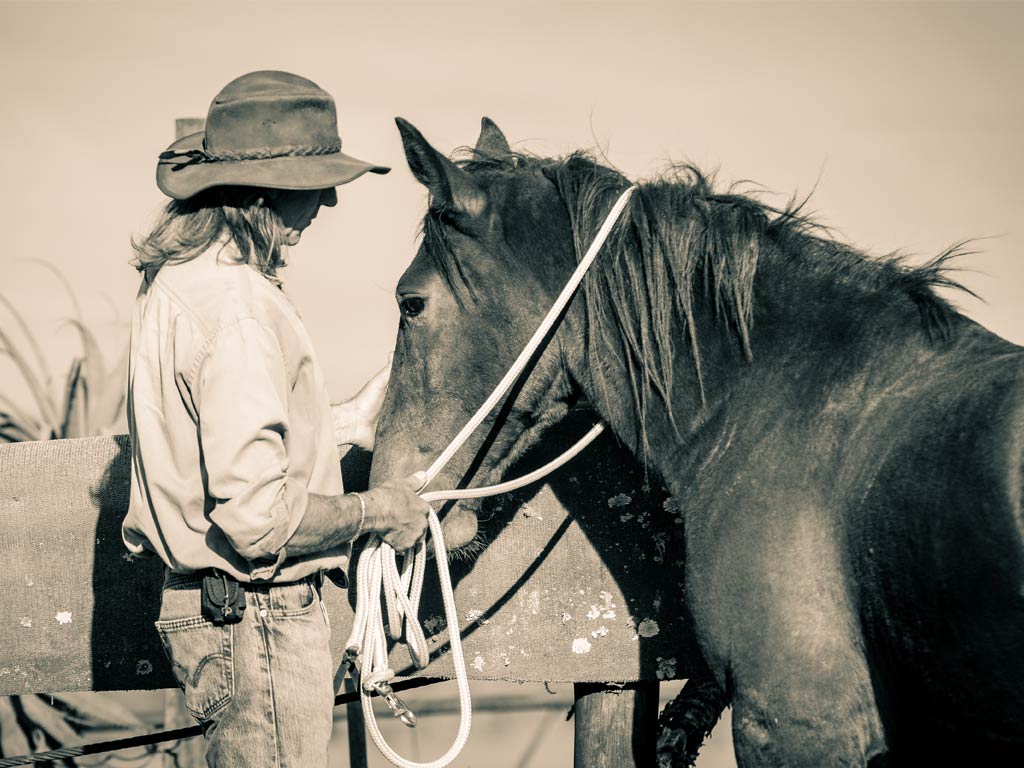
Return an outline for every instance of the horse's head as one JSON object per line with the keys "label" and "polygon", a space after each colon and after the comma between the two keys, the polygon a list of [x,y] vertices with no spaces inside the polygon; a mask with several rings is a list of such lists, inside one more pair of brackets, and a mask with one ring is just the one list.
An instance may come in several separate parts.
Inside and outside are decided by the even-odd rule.
{"label": "horse's head", "polygon": [[[457,164],[433,148],[413,125],[397,119],[409,166],[417,180],[427,188],[429,201],[419,252],[398,283],[396,295],[401,315],[391,379],[377,433],[372,482],[425,469],[441,452],[497,384],[547,312],[576,263],[576,246],[568,212],[542,160],[523,161],[512,153],[502,132],[486,117],[472,158]],[[573,332],[570,318],[538,356],[525,384],[512,392],[505,406],[486,421],[430,487],[443,488],[490,482],[535,441],[546,426],[563,418],[578,395],[562,358],[568,348],[557,337]],[[477,529],[475,507],[464,503],[450,510],[444,520],[446,540],[453,549],[473,540]]]}

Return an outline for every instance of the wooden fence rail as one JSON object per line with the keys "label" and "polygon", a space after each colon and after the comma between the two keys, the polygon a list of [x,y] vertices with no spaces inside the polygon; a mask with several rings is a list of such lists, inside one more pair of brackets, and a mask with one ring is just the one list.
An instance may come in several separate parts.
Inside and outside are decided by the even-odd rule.
{"label": "wooden fence rail", "polygon": [[[687,678],[694,649],[689,629],[679,611],[683,582],[677,538],[672,533],[681,521],[672,501],[659,488],[649,488],[641,471],[607,438],[545,485],[486,502],[481,516],[491,544],[474,561],[451,564],[471,678],[599,684],[577,688],[577,730],[585,745],[606,737],[613,740],[616,723],[648,729],[653,744],[658,680]],[[161,567],[155,560],[127,558],[118,531],[127,501],[129,458],[126,436],[0,445],[0,638],[0,695],[58,691],[160,689],[174,684],[152,624],[158,608]],[[396,644],[391,659],[401,675],[452,676],[446,627],[435,583],[428,578],[421,615],[433,650],[433,662],[422,672],[412,669],[405,646]],[[354,595],[328,584],[324,596],[334,628],[333,651],[340,660]],[[341,461],[348,488],[357,489],[365,481],[368,456],[351,453]],[[635,734],[619,745],[615,765],[633,765]],[[627,695],[603,682],[631,683]],[[579,764],[596,764],[577,749]],[[540,462],[539,454],[523,461]]]}

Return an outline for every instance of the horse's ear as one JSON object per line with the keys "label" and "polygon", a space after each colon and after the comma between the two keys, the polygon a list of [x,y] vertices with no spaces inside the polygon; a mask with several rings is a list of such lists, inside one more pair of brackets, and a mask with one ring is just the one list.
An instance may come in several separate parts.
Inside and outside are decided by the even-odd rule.
{"label": "horse's ear", "polygon": [[489,118],[485,116],[481,120],[481,131],[475,147],[476,152],[487,155],[500,156],[511,154],[511,150],[505,135],[495,123]]}
{"label": "horse's ear", "polygon": [[401,136],[407,161],[411,171],[418,181],[428,188],[429,196],[429,205],[432,210],[444,211],[457,219],[481,217],[487,209],[487,195],[470,174],[432,147],[415,127],[399,116],[395,119]]}

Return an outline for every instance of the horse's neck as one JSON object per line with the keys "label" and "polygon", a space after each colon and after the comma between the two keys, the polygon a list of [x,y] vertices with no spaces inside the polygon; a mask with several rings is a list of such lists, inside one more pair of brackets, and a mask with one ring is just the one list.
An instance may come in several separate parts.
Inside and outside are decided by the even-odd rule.
{"label": "horse's neck", "polygon": [[646,413],[643,419],[629,394],[631,390],[624,347],[611,343],[597,352],[579,379],[584,391],[624,443],[664,474],[705,462],[707,446],[719,444],[738,429],[768,429],[777,421],[800,416],[803,423],[813,424],[815,411],[828,411],[833,419],[843,417],[836,411],[854,402],[845,393],[870,387],[881,391],[936,351],[922,330],[916,308],[908,297],[878,298],[857,285],[844,285],[823,269],[804,268],[799,257],[775,254],[759,266],[749,358],[734,333],[706,306],[696,306],[701,362],[699,379],[686,332],[681,325],[674,330],[673,386],[668,402],[646,384]]}

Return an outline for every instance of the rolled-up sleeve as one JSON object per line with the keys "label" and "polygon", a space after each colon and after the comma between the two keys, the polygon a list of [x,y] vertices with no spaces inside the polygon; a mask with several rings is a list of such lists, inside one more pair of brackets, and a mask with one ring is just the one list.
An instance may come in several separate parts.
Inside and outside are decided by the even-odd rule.
{"label": "rolled-up sleeve", "polygon": [[247,318],[221,328],[206,346],[195,373],[193,395],[198,413],[198,422],[207,490],[214,504],[209,520],[223,533],[234,549],[252,564],[251,579],[271,579],[286,556],[284,546],[300,523],[307,505],[307,490],[302,483],[289,482],[287,446],[288,426],[288,382],[282,350],[275,333],[254,319]]}

